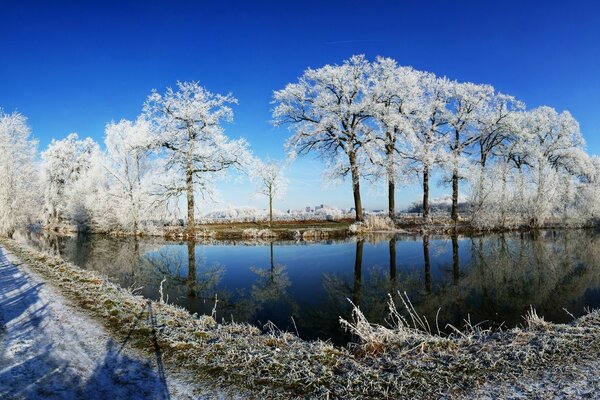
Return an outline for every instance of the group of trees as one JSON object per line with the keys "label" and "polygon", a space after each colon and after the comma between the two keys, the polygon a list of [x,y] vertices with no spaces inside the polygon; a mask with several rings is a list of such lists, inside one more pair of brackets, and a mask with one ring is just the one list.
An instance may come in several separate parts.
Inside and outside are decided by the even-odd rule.
{"label": "group of trees", "polygon": [[466,182],[473,222],[484,225],[504,226],[519,220],[539,225],[553,215],[587,218],[595,216],[594,201],[599,160],[587,155],[577,121],[566,111],[560,113],[546,106],[530,110],[512,96],[498,92],[491,85],[457,82],[409,67],[400,66],[392,59],[379,57],[372,63],[362,56],[354,56],[342,64],[306,70],[296,83],[291,83],[274,94],[275,109],[273,113],[276,124],[289,126],[293,132],[287,144],[292,155],[314,153],[324,160],[332,177],[351,177],[357,220],[362,220],[361,179],[385,182],[388,188],[389,215],[393,218],[396,212],[395,197],[397,182],[406,183],[416,178],[423,186],[422,212],[425,218],[429,217],[430,178],[434,172],[442,173],[442,182],[452,184],[452,219],[458,221],[460,182]]}
{"label": "group of trees", "polygon": [[100,231],[127,231],[138,232],[142,223],[168,221],[179,214],[180,199],[185,199],[187,214],[187,227],[194,228],[198,194],[206,198],[213,197],[216,181],[224,179],[231,168],[241,171],[257,182],[257,193],[267,196],[272,216],[272,201],[285,190],[284,165],[274,161],[263,161],[253,156],[245,139],[228,139],[221,124],[232,119],[233,113],[229,105],[238,101],[230,95],[223,96],[211,93],[195,82],[185,83],[179,82],[176,90],[169,88],[163,95],[154,90],[146,100],[141,115],[134,121],[123,120],[107,124],[105,131],[104,150],[91,138],[81,139],[74,132],[61,140],[53,140],[41,154],[41,165],[36,162],[36,143],[30,136],[30,130],[24,117],[18,113],[0,115],[0,154],[4,179],[0,183],[1,230],[10,237],[17,227],[40,221],[51,226],[71,224]]}
{"label": "group of trees", "polygon": [[[392,59],[381,57],[371,61],[356,55],[341,64],[306,70],[297,81],[274,93],[273,124],[288,125],[293,132],[286,145],[291,159],[298,155],[313,153],[324,159],[327,178],[337,180],[350,175],[357,220],[362,221],[361,180],[367,179],[387,186],[389,216],[395,217],[397,187],[417,180],[423,185],[422,214],[428,219],[430,184],[434,173],[452,188],[451,218],[458,221],[460,187],[468,195],[471,221],[479,225],[504,226],[525,221],[537,226],[556,216],[571,220],[589,220],[597,215],[596,200],[600,184],[600,159],[587,155],[577,121],[566,111],[560,113],[548,106],[527,110],[522,102],[487,85],[459,82],[398,64]],[[257,193],[268,197],[270,222],[273,214],[273,201],[285,191],[284,163],[254,158],[246,140],[227,138],[222,124],[233,119],[234,96],[213,94],[195,82],[179,82],[176,89],[150,93],[136,121],[123,120],[106,125],[103,150],[97,142],[70,134],[63,140],[54,140],[41,154],[41,166],[36,159],[37,142],[32,138],[25,116],[0,112],[0,230],[9,236],[20,226],[37,221],[58,225],[65,222],[107,231],[120,230],[138,231],[143,222],[168,219],[185,199],[188,228],[194,228],[198,196],[213,198],[215,182],[224,179],[232,169],[249,175],[257,185]]]}

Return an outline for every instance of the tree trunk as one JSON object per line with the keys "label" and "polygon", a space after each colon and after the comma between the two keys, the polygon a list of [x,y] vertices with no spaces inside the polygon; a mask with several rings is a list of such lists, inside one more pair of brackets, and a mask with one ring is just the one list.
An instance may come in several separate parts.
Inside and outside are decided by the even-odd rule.
{"label": "tree trunk", "polygon": [[458,197],[459,185],[458,168],[456,163],[453,170],[452,181],[452,206],[451,217],[454,222],[457,222],[458,218]]}
{"label": "tree trunk", "polygon": [[269,189],[269,227],[271,227],[273,222],[273,202],[272,189]]}
{"label": "tree trunk", "polygon": [[455,130],[455,139],[453,155],[453,162],[452,185],[452,208],[451,217],[455,224],[458,220],[458,198],[459,182],[458,167],[460,151],[459,147],[460,145],[460,134],[458,130]]}
{"label": "tree trunk", "polygon": [[186,162],[186,186],[187,208],[187,230],[189,238],[194,236],[195,219],[194,212],[194,196],[193,173],[192,166],[191,162]]}
{"label": "tree trunk", "polygon": [[388,132],[388,140],[389,142],[386,146],[387,169],[388,187],[388,213],[390,218],[394,221],[395,215],[395,172],[394,163],[395,141],[392,136]]}
{"label": "tree trunk", "polygon": [[355,220],[358,222],[362,222],[364,220],[363,215],[362,205],[360,191],[360,178],[359,169],[356,163],[356,157],[354,153],[350,153],[349,158],[352,180],[355,209],[356,216]]}
{"label": "tree trunk", "polygon": [[423,212],[423,218],[425,219],[429,218],[429,166],[424,166],[423,171],[423,200],[422,204]]}
{"label": "tree trunk", "polygon": [[394,179],[391,175],[388,179],[388,210],[389,216],[393,221],[395,217],[395,184]]}

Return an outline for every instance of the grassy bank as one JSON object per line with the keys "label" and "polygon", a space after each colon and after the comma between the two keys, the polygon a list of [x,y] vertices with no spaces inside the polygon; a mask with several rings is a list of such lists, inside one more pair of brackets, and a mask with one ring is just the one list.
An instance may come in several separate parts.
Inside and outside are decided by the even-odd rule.
{"label": "grassy bank", "polygon": [[400,313],[390,304],[390,327],[371,325],[356,308],[352,320],[340,322],[357,337],[358,343],[347,348],[340,348],[321,341],[308,342],[274,328],[267,334],[248,324],[227,323],[219,324],[211,316],[193,316],[181,308],[158,302],[152,302],[121,288],[95,273],[83,270],[58,258],[35,251],[15,241],[1,240],[2,245],[16,255],[34,271],[61,290],[65,296],[95,316],[117,336],[126,337],[138,347],[151,352],[160,351],[167,365],[186,368],[210,376],[222,384],[232,384],[249,389],[259,398],[400,398],[430,398],[468,396],[471,391],[486,382],[516,380],[557,365],[565,365],[596,359],[600,354],[600,312],[594,311],[568,325],[559,325],[546,322],[532,311],[525,319],[525,326],[507,331],[484,331],[471,326],[447,336],[438,335],[435,321],[427,322],[420,318],[405,298],[408,313]]}
{"label": "grassy bank", "polygon": [[[393,221],[385,216],[377,215],[367,215],[364,223],[355,223],[354,219],[325,220],[274,221],[270,227],[266,221],[248,222],[227,221],[196,224],[192,233],[184,226],[146,227],[137,232],[137,236],[148,236],[163,237],[168,240],[208,239],[213,240],[297,240],[311,241],[329,239],[339,239],[373,233],[420,235],[438,235],[494,233],[519,231],[523,232],[553,229],[572,229],[593,228],[598,225],[593,221],[587,223],[577,222],[567,222],[563,220],[552,220],[538,226],[532,226],[527,221],[515,222],[508,226],[492,226],[484,227],[471,224],[468,219],[462,217],[456,222],[447,216],[437,216],[425,219],[418,215],[400,216]],[[79,231],[77,226],[69,225],[53,225],[42,227],[46,231],[61,234],[73,234]],[[107,234],[113,236],[133,236],[134,232],[125,230],[107,231],[87,227],[83,232],[98,234]]]}
{"label": "grassy bank", "polygon": [[[328,221],[316,220],[306,220],[304,221],[276,221],[270,226],[265,222],[234,222],[203,224],[196,225],[195,230],[195,236],[202,238],[209,237],[215,239],[242,239],[265,238],[275,238],[283,240],[304,239],[317,239],[340,238],[349,236],[349,227],[353,221],[349,220]],[[190,233],[183,227],[171,227],[164,230],[164,236],[168,238],[186,238]]]}

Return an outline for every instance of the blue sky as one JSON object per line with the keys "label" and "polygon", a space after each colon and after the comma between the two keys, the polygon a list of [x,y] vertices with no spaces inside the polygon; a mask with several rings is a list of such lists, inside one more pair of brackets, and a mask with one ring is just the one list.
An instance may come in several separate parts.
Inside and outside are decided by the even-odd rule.
{"label": "blue sky", "polygon": [[[232,92],[239,100],[234,123],[225,127],[230,137],[246,136],[258,156],[284,157],[283,144],[289,132],[270,126],[272,92],[297,79],[306,67],[318,67],[328,63],[339,63],[354,54],[393,56],[399,63],[465,81],[488,83],[523,100],[529,108],[547,104],[560,110],[569,109],[579,121],[591,153],[600,154],[600,6],[596,2],[456,1],[338,1],[203,2],[165,0],[140,2],[52,2],[0,1],[0,106],[9,112],[18,110],[27,116],[42,149],[54,138],[62,138],[72,131],[101,141],[105,124],[112,119],[133,118],[140,113],[142,103],[153,87],[162,90],[180,80],[196,80],[213,92]],[[289,171],[290,188],[279,209],[326,203],[349,208],[353,202],[349,184],[333,188],[320,187],[321,162],[306,158],[295,163]],[[221,203],[262,205],[262,199],[250,198],[251,186],[245,183],[221,184]],[[386,200],[384,190],[368,186],[364,191],[366,208],[383,208]],[[421,194],[418,186],[398,189],[398,203],[404,206]],[[434,197],[450,191],[446,188],[434,188]]]}

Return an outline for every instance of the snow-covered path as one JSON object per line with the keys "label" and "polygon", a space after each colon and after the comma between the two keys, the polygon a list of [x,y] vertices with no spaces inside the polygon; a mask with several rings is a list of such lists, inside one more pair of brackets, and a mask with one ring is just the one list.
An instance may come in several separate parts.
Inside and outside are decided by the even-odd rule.
{"label": "snow-covered path", "polygon": [[177,379],[166,376],[162,371],[159,354],[155,357],[142,357],[127,348],[127,344],[117,342],[95,321],[70,305],[55,289],[45,284],[29,272],[26,266],[20,264],[4,249],[0,246],[0,398],[7,399],[185,399],[194,397],[190,387]]}

